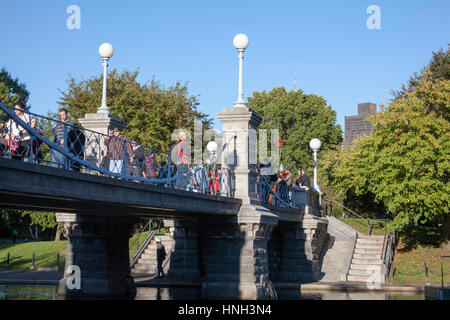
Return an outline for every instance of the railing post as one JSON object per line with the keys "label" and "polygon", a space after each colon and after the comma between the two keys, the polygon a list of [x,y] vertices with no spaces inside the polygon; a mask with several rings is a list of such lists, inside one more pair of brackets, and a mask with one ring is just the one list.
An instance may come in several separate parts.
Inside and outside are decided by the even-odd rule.
{"label": "railing post", "polygon": [[[63,124],[64,132],[64,137],[63,141],[64,145],[60,147],[62,147],[65,151],[66,150],[67,142],[67,125],[65,124]],[[69,168],[68,162],[68,158],[64,155],[62,155],[64,158],[64,166],[65,170],[68,170]]]}
{"label": "railing post", "polygon": [[123,158],[121,172],[120,174],[123,176],[125,176],[127,164],[127,142],[125,141],[123,141],[123,154],[122,156]]}
{"label": "railing post", "polygon": [[441,286],[443,289],[444,285],[444,279],[443,264],[443,258],[441,255]]}
{"label": "railing post", "polygon": [[368,225],[368,234],[370,237],[370,219],[367,219]]}
{"label": "railing post", "polygon": [[140,231],[136,230],[137,239],[136,244],[136,250],[140,249],[139,248],[139,232]]}
{"label": "railing post", "polygon": [[171,163],[171,157],[170,152],[169,150],[168,157],[168,170],[169,188],[172,188],[172,181],[170,180],[172,176]]}

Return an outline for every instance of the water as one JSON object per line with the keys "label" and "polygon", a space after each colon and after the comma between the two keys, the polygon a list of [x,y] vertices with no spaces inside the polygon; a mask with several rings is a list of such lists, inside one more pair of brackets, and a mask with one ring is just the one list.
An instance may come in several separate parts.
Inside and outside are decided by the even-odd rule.
{"label": "water", "polygon": [[[397,292],[350,292],[328,291],[303,291],[287,289],[279,289],[277,292],[280,300],[425,300],[424,294]],[[55,300],[57,296],[57,286],[34,286],[12,285],[0,285],[0,300]],[[138,287],[135,300],[199,300],[201,296],[201,288],[166,288]]]}

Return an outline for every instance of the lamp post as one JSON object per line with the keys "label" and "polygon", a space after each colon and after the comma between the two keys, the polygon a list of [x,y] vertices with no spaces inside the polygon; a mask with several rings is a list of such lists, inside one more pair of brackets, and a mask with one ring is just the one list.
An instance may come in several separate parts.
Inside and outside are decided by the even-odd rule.
{"label": "lamp post", "polygon": [[310,141],[310,148],[313,150],[314,154],[314,188],[315,190],[320,192],[320,189],[317,182],[317,153],[318,151],[321,147],[321,142],[320,140],[315,138]]}
{"label": "lamp post", "polygon": [[233,44],[235,48],[236,48],[238,52],[239,62],[239,73],[238,96],[238,100],[234,103],[234,107],[246,107],[246,105],[243,99],[242,78],[243,61],[244,55],[245,50],[248,48],[249,42],[248,37],[244,34],[241,33],[236,35],[233,40]]}
{"label": "lamp post", "polygon": [[114,52],[114,49],[112,45],[108,43],[103,43],[99,48],[99,53],[102,58],[103,62],[104,71],[103,78],[103,86],[102,103],[99,109],[98,109],[97,113],[103,113],[110,114],[110,111],[107,105],[106,91],[107,85],[107,68],[109,59],[113,56]]}
{"label": "lamp post", "polygon": [[215,163],[215,155],[218,148],[218,146],[217,142],[213,141],[210,141],[207,145],[207,150],[209,151],[211,160],[213,160]]}

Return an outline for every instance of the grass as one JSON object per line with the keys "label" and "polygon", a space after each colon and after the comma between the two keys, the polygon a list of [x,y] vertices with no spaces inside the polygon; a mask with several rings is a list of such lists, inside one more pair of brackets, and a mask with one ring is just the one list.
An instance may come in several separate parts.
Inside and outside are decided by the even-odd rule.
{"label": "grass", "polygon": [[[68,241],[52,242],[32,242],[13,244],[0,244],[0,269],[26,270],[30,270],[32,263],[32,255],[35,254],[35,268],[47,266],[57,266],[57,254],[60,254],[59,263],[60,269],[63,269],[65,264],[65,253]],[[10,262],[9,267],[6,263],[8,253],[10,253]]]}
{"label": "grass", "polygon": [[[440,256],[450,256],[450,249],[448,245],[443,245],[440,247],[436,247],[432,245],[418,245],[411,249],[408,248],[408,243],[402,239],[397,247],[397,251],[394,259],[393,266],[395,270],[393,282],[391,278],[391,283],[396,284],[412,284],[423,285],[427,283],[437,284],[441,283],[441,269]],[[444,261],[444,282],[448,284],[450,283],[450,258],[446,258]],[[428,282],[425,278],[425,262],[428,268]]]}
{"label": "grass", "polygon": [[[347,218],[340,218],[339,220],[345,223],[364,235],[368,235],[368,227],[367,220],[363,219]],[[370,235],[383,235],[385,234],[385,230],[386,222],[382,221],[378,221],[372,220],[370,221],[371,231]]]}
{"label": "grass", "polygon": [[[0,269],[15,270],[31,270],[33,252],[35,255],[35,271],[38,267],[51,266],[57,266],[57,255],[59,252],[59,264],[60,270],[63,270],[65,265],[65,257],[67,244],[67,240],[58,242],[48,241],[18,243],[14,244],[10,243],[4,244],[0,244]],[[133,258],[136,252],[136,240],[137,236],[135,233],[129,240],[130,251],[129,249],[130,258]],[[147,238],[150,232],[144,232],[139,235],[139,246],[141,246]],[[8,253],[10,253],[10,263],[8,266],[6,263]],[[161,228],[161,233],[167,233],[169,229],[165,228]],[[153,232],[158,232],[158,230],[153,230]]]}

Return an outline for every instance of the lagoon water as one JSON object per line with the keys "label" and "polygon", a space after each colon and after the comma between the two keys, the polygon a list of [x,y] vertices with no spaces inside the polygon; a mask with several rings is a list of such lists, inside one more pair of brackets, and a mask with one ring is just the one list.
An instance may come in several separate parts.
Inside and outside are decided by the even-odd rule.
{"label": "lagoon water", "polygon": [[[410,294],[403,292],[350,292],[328,291],[305,291],[301,292],[297,290],[278,289],[279,300],[425,300],[424,294]],[[35,286],[13,285],[0,285],[0,300],[55,300],[57,296],[56,292],[57,286]],[[200,288],[165,288],[143,287],[138,287],[135,300],[199,300],[201,296]]]}

